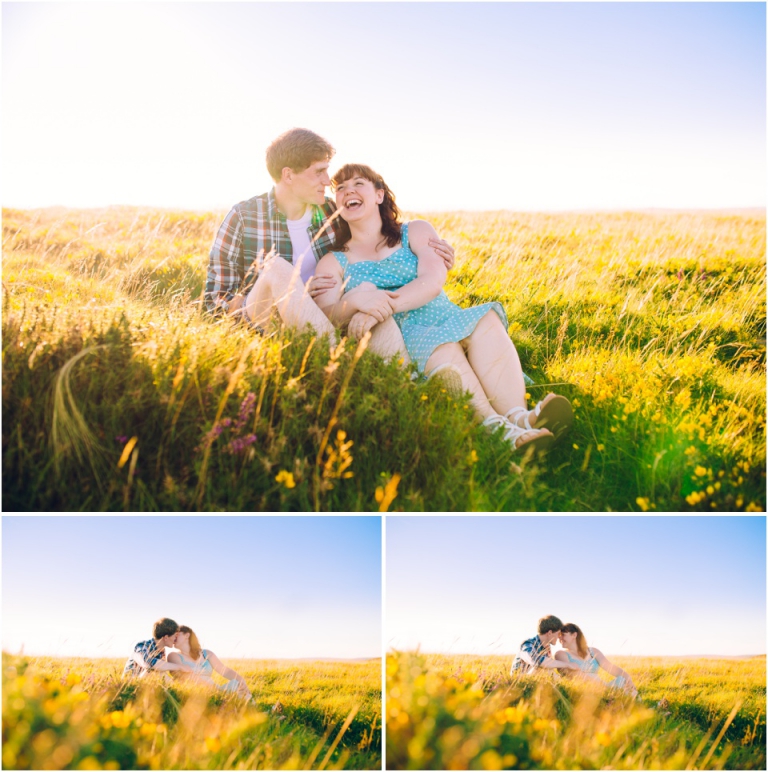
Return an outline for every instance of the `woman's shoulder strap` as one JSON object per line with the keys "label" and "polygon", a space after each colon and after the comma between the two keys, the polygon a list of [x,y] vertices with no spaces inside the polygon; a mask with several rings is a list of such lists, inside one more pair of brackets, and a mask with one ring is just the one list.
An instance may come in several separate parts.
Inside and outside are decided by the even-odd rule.
{"label": "woman's shoulder strap", "polygon": [[333,251],[332,253],[336,258],[342,270],[345,271],[348,264],[348,258],[343,252]]}
{"label": "woman's shoulder strap", "polygon": [[406,222],[401,224],[401,246],[406,249],[409,248],[408,233],[408,227],[409,223]]}

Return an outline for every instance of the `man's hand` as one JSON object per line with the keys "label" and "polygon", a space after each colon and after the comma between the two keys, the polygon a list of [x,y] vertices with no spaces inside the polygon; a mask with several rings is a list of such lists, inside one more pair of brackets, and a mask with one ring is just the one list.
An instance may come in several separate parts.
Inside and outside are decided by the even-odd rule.
{"label": "man's hand", "polygon": [[245,301],[245,296],[241,294],[235,294],[229,302],[229,315],[236,315],[241,316],[237,313],[241,310]]}
{"label": "man's hand", "polygon": [[443,260],[448,271],[453,267],[455,259],[454,249],[448,242],[443,239],[437,239],[433,237],[428,242],[429,246],[432,247]]}
{"label": "man's hand", "polygon": [[377,322],[383,322],[394,313],[394,308],[391,301],[399,296],[399,293],[386,290],[359,291],[355,298],[358,310],[375,318]]}
{"label": "man's hand", "polygon": [[364,312],[357,312],[351,319],[348,326],[348,335],[356,339],[361,339],[365,333],[372,329],[378,322],[376,318],[371,315]]}
{"label": "man's hand", "polygon": [[317,274],[312,277],[308,283],[308,292],[313,299],[323,294],[337,285],[337,279],[333,276],[329,274]]}

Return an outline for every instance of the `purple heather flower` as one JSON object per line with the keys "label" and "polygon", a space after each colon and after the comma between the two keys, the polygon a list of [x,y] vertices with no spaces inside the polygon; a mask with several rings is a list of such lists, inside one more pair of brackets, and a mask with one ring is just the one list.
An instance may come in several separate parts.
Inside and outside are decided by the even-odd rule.
{"label": "purple heather flower", "polygon": [[233,427],[237,430],[243,427],[254,411],[256,396],[253,392],[249,392],[242,401],[239,411],[238,418]]}
{"label": "purple heather flower", "polygon": [[257,438],[254,434],[250,434],[243,437],[239,437],[231,440],[226,449],[231,453],[234,454],[243,452],[247,447],[255,442]]}
{"label": "purple heather flower", "polygon": [[115,437],[115,441],[120,442],[118,443],[124,444],[128,441],[128,437],[123,435],[119,435]]}

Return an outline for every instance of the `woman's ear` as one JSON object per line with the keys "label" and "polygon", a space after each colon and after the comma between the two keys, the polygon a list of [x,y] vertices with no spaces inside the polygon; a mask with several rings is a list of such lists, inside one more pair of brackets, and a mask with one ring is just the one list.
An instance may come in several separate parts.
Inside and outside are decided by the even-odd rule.
{"label": "woman's ear", "polygon": [[377,188],[376,193],[376,198],[377,204],[381,204],[384,200],[385,194],[383,190],[378,190]]}

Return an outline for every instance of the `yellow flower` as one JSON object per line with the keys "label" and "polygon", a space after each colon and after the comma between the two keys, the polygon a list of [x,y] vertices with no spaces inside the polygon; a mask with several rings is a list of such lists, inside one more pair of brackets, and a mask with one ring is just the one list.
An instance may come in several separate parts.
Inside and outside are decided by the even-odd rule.
{"label": "yellow flower", "polygon": [[600,443],[597,446],[597,451],[600,452],[604,451],[605,449],[605,448],[604,444]]}
{"label": "yellow flower", "polygon": [[637,505],[641,508],[643,512],[648,511],[650,502],[648,498],[644,497],[637,497],[636,500]]}
{"label": "yellow flower", "polygon": [[387,512],[389,507],[396,497],[398,484],[401,479],[401,475],[396,472],[384,487],[378,486],[375,491],[375,499],[379,505],[379,512]]}
{"label": "yellow flower", "polygon": [[281,470],[275,478],[276,482],[283,484],[286,488],[290,489],[294,488],[296,484],[295,482],[293,473],[289,472],[285,470]]}
{"label": "yellow flower", "polygon": [[754,502],[750,502],[746,508],[745,511],[750,512],[759,512],[764,511],[762,507],[756,503]]}
{"label": "yellow flower", "polygon": [[125,728],[129,726],[131,722],[130,717],[124,713],[124,711],[119,710],[111,712],[109,716],[112,726],[119,728]]}
{"label": "yellow flower", "polygon": [[216,737],[207,737],[205,740],[205,747],[208,751],[213,753],[218,752],[221,748],[221,744],[220,740]]}
{"label": "yellow flower", "polygon": [[501,756],[495,750],[491,749],[481,754],[479,760],[482,769],[489,770],[500,770],[504,768],[504,764]]}
{"label": "yellow flower", "polygon": [[423,401],[426,401],[428,399],[428,395],[424,394],[422,394],[420,399]]}
{"label": "yellow flower", "polygon": [[701,477],[702,477],[706,476],[707,472],[706,468],[704,468],[704,467],[700,465],[696,467],[694,472],[696,476]]}
{"label": "yellow flower", "polygon": [[469,463],[473,464],[477,463],[479,459],[476,450],[473,449],[470,454],[469,459]]}
{"label": "yellow flower", "polygon": [[693,492],[685,497],[685,498],[689,505],[694,506],[706,498],[706,494],[703,492]]}
{"label": "yellow flower", "polygon": [[597,743],[603,746],[609,745],[611,741],[607,733],[603,732],[598,732],[596,735],[596,739]]}

